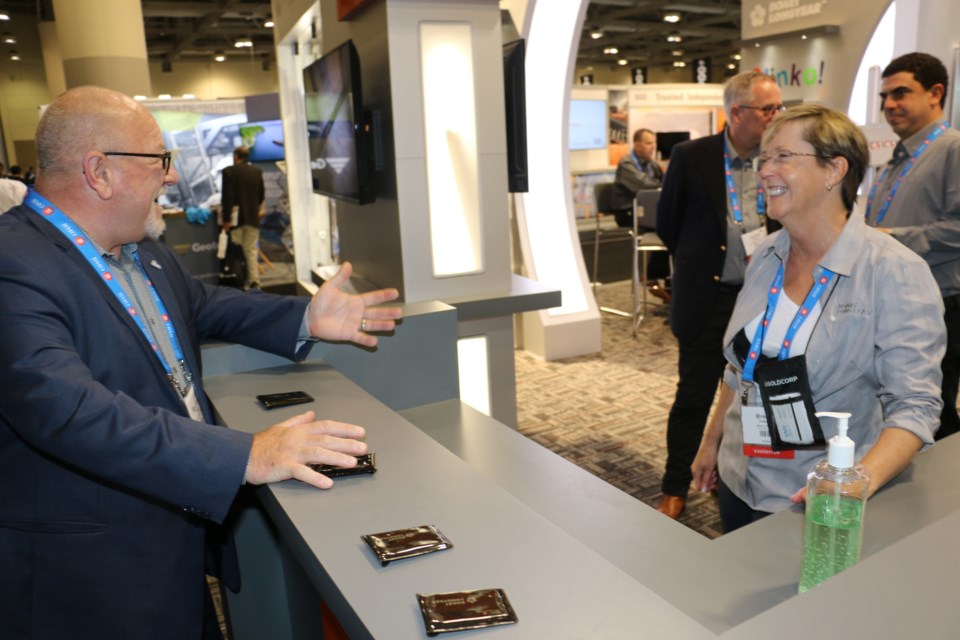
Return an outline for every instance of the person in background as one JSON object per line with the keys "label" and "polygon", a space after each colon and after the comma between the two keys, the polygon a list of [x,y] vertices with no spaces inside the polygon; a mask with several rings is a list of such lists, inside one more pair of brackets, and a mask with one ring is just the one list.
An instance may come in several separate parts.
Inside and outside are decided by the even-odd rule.
{"label": "person in background", "polygon": [[611,200],[611,204],[618,226],[632,229],[633,221],[633,202],[638,191],[645,189],[656,189],[660,187],[663,177],[663,170],[655,159],[656,147],[656,136],[650,129],[638,129],[633,135],[633,148],[621,158],[617,166]]}
{"label": "person in background", "polygon": [[6,178],[0,178],[0,214],[1,214],[22,203],[27,194],[28,188],[22,181]]}
{"label": "person in background", "polygon": [[22,168],[18,165],[12,165],[8,173],[5,177],[11,179],[26,183],[26,181],[22,173]]}
{"label": "person in background", "polygon": [[960,133],[945,121],[943,110],[948,87],[948,74],[942,62],[934,56],[922,53],[910,53],[895,59],[882,71],[881,94],[883,115],[900,139],[889,164],[884,169],[869,195],[866,217],[868,223],[888,233],[927,261],[939,286],[943,299],[948,339],[946,353],[941,364],[943,373],[942,396],[944,404],[937,440],[960,431],[960,418],[957,411],[958,388],[960,384]]}
{"label": "person in background", "polygon": [[703,492],[717,488],[723,529],[728,532],[804,500],[807,474],[826,455],[825,442],[838,432],[835,423],[819,425],[815,411],[849,412],[849,436],[856,444],[856,454],[871,476],[868,497],[905,468],[920,449],[933,443],[940,412],[940,365],[946,342],[941,296],[927,263],[891,238],[868,227],[859,213],[851,214],[868,161],[867,141],[860,129],[843,114],[818,105],[800,105],[775,118],[764,134],[759,173],[767,198],[767,214],[784,228],[769,237],[754,253],[722,344],[727,363],[719,400],[693,465],[694,484]]}
{"label": "person in background", "polygon": [[675,399],[668,418],[667,435],[668,456],[662,483],[663,497],[656,508],[675,520],[684,510],[691,480],[690,466],[696,453],[724,366],[722,337],[740,289],[749,256],[766,236],[765,200],[753,166],[765,128],[784,107],[775,78],[752,70],[732,77],[724,87],[724,105],[728,123],[723,132],[674,146],[657,209],[657,232],[674,259],[670,323],[679,345],[678,384]]}
{"label": "person in background", "polygon": [[321,419],[309,410],[253,435],[214,424],[214,411],[203,389],[200,343],[212,340],[235,342],[295,360],[304,359],[316,339],[351,341],[372,348],[378,340],[371,332],[393,330],[400,309],[372,306],[398,297],[392,288],[352,296],[340,290],[352,272],[347,262],[312,298],[258,294],[207,285],[187,274],[173,250],[157,240],[165,228],[154,199],[179,179],[157,123],[144,106],[123,94],[97,87],[74,87],[51,101],[35,132],[40,173],[26,203],[0,217],[0,463],[0,619],[4,638],[214,638],[220,634],[205,577],[205,565],[234,590],[240,583],[233,547],[214,544],[240,487],[294,478],[317,488],[330,488],[332,481],[307,466],[313,462],[351,468],[366,450],[362,426]]}
{"label": "person in background", "polygon": [[[222,170],[222,192],[223,230],[230,232],[232,242],[242,246],[246,260],[247,270],[245,289],[259,289],[258,244],[260,233],[260,219],[265,213],[265,189],[262,171],[249,163],[249,149],[242,146],[236,148],[233,153],[234,164]],[[237,210],[236,227],[231,230],[234,221],[233,210]]]}

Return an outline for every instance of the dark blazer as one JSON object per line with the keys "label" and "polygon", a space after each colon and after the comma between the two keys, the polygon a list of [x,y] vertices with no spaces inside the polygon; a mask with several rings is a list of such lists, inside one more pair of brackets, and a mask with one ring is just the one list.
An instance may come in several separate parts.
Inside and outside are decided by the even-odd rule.
{"label": "dark blazer", "polygon": [[657,233],[667,247],[674,259],[673,283],[670,320],[673,333],[680,340],[690,339],[698,333],[702,315],[712,307],[722,272],[726,248],[727,207],[723,155],[723,134],[719,133],[680,144],[673,148],[657,208]]}
{"label": "dark blazer", "polygon": [[239,206],[238,224],[248,226],[259,227],[260,223],[259,210],[265,198],[265,190],[262,172],[259,168],[246,162],[232,165],[222,170],[222,197],[221,201],[224,221],[229,220],[233,206]]}
{"label": "dark blazer", "polygon": [[[224,520],[244,475],[253,436],[221,427],[192,421],[155,355],[130,317],[75,248],[55,228],[23,205],[0,217],[0,568],[0,616],[3,638],[198,638],[202,627],[204,596],[204,548],[207,529]],[[174,322],[207,422],[212,422],[212,410],[201,388],[200,343],[221,338],[292,358],[306,355],[293,353],[308,299],[253,294],[207,286],[189,276],[167,246],[146,240],[139,245],[142,262]]]}

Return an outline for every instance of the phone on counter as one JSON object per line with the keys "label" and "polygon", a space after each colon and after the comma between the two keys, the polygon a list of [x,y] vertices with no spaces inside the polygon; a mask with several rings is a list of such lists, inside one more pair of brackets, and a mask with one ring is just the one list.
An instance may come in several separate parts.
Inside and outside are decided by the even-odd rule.
{"label": "phone on counter", "polygon": [[257,395],[256,398],[266,409],[272,409],[280,407],[313,402],[314,398],[305,392],[301,391],[294,391],[280,393]]}
{"label": "phone on counter", "polygon": [[372,474],[376,472],[376,454],[372,452],[364,455],[357,456],[357,466],[350,468],[343,468],[330,465],[324,465],[314,464],[308,465],[314,470],[330,478],[337,478],[356,475],[367,474]]}

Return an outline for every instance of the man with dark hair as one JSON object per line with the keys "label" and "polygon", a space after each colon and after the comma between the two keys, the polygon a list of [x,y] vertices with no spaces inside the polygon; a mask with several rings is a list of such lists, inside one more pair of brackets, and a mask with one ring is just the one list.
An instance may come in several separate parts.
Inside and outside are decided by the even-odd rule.
{"label": "man with dark hair", "polygon": [[932,55],[916,52],[897,57],[883,70],[880,97],[885,118],[900,139],[891,159],[870,191],[866,214],[867,223],[886,231],[927,261],[943,295],[947,330],[947,349],[943,361],[942,399],[944,403],[937,440],[960,431],[960,418],[956,409],[960,374],[960,178],[960,132],[949,127],[943,113],[948,84],[948,74],[942,62]]}
{"label": "man with dark hair", "polygon": [[259,289],[258,246],[260,231],[260,219],[265,213],[265,189],[262,171],[249,163],[249,149],[242,146],[236,148],[233,153],[234,164],[222,170],[222,193],[223,229],[230,232],[231,240],[243,248],[247,269],[245,289]]}
{"label": "man with dark hair", "polygon": [[662,483],[663,497],[657,509],[676,520],[684,509],[692,477],[691,468],[725,364],[721,342],[744,277],[748,257],[766,235],[765,203],[753,165],[764,129],[784,107],[776,78],[750,70],[729,79],[723,91],[727,125],[721,133],[683,143],[673,148],[657,210],[657,232],[674,258],[673,283],[670,323],[679,345],[678,386],[667,424],[667,461]]}
{"label": "man with dark hair", "polygon": [[655,189],[661,186],[664,171],[655,160],[656,144],[655,134],[650,129],[642,128],[633,133],[633,149],[622,157],[617,166],[611,200],[611,205],[619,227],[632,227],[633,202],[638,191],[645,189]]}

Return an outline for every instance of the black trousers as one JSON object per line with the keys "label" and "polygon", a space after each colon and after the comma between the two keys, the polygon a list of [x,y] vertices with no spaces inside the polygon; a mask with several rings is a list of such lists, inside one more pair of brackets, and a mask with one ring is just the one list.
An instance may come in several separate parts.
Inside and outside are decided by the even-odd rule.
{"label": "black trousers", "polygon": [[944,404],[941,416],[941,425],[934,439],[939,440],[960,431],[960,418],[957,411],[958,386],[960,388],[960,294],[944,298],[945,313],[944,318],[947,331],[947,345],[946,352],[941,365],[943,375],[942,388],[942,397]]}
{"label": "black trousers", "polygon": [[663,494],[686,497],[692,480],[691,466],[699,447],[702,435],[725,365],[722,349],[722,340],[736,301],[737,289],[733,287],[723,287],[718,293],[712,309],[704,313],[702,329],[699,335],[692,339],[679,341],[678,382],[676,396],[668,417],[667,434],[667,461],[661,487]]}
{"label": "black trousers", "polygon": [[719,512],[724,533],[729,533],[737,529],[757,521],[772,514],[766,512],[752,509],[749,505],[736,496],[722,480],[722,478],[718,478],[717,492]]}

